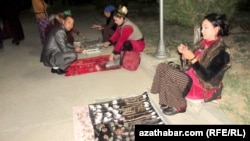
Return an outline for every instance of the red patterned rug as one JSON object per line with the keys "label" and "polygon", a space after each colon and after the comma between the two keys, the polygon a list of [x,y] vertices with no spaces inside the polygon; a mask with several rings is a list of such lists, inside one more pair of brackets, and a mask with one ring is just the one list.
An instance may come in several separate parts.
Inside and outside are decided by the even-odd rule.
{"label": "red patterned rug", "polygon": [[88,73],[104,71],[119,69],[121,68],[120,66],[109,68],[105,68],[105,64],[109,61],[109,55],[101,55],[103,56],[98,56],[94,57],[86,58],[79,59],[72,63],[66,70],[65,76],[71,76],[84,74]]}

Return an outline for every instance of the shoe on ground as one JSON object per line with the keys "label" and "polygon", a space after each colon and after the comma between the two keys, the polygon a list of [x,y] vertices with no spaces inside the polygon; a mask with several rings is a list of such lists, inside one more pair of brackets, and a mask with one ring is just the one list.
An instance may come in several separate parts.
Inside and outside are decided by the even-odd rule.
{"label": "shoe on ground", "polygon": [[13,39],[12,42],[13,44],[18,45],[20,44],[19,41],[20,40]]}
{"label": "shoe on ground", "polygon": [[120,66],[120,59],[116,59],[109,61],[105,64],[105,68],[107,69],[116,68]]}
{"label": "shoe on ground", "polygon": [[163,108],[163,113],[166,115],[174,115],[179,113],[183,113],[186,112],[186,107],[180,107],[176,108],[174,107],[168,107],[164,109]]}
{"label": "shoe on ground", "polygon": [[51,72],[52,73],[56,73],[60,75],[65,74],[67,72],[61,69],[53,69],[52,67]]}
{"label": "shoe on ground", "polygon": [[160,105],[161,110],[163,110],[169,107],[166,105]]}

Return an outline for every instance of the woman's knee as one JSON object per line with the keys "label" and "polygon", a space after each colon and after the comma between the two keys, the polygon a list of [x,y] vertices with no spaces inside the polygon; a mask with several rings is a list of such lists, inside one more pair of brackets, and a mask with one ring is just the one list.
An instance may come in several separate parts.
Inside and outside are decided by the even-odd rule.
{"label": "woman's knee", "polygon": [[69,52],[68,53],[64,53],[63,58],[64,56],[64,60],[76,60],[78,56],[77,57],[77,53]]}
{"label": "woman's knee", "polygon": [[168,67],[166,63],[162,62],[158,64],[157,69],[163,70],[161,69],[167,69],[167,67]]}
{"label": "woman's knee", "polygon": [[132,51],[133,49],[132,43],[131,42],[127,40],[127,41],[124,42],[123,46],[123,50],[126,51]]}

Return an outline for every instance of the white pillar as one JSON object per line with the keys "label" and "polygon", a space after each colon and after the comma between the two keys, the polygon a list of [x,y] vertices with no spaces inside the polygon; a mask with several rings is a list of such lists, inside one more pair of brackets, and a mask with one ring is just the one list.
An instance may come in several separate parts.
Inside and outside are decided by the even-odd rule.
{"label": "white pillar", "polygon": [[163,5],[163,0],[160,0],[159,6],[160,8],[160,36],[159,45],[157,49],[157,52],[155,53],[155,57],[161,59],[163,59],[170,56],[167,52],[165,48],[164,39],[164,24],[163,11],[163,7],[164,3]]}

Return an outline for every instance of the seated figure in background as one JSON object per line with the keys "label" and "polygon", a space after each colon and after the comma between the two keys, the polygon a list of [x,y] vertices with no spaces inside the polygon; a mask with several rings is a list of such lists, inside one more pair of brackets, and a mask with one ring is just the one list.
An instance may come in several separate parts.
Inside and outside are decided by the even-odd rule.
{"label": "seated figure in background", "polygon": [[113,5],[109,5],[104,8],[104,15],[106,18],[106,23],[102,25],[93,24],[91,27],[91,28],[96,29],[101,31],[102,35],[102,41],[105,42],[109,40],[109,39],[112,35],[116,29],[116,25],[113,18],[113,15],[115,11],[115,7]]}
{"label": "seated figure in background", "polygon": [[134,23],[128,18],[127,19],[128,10],[126,6],[119,6],[118,10],[114,13],[114,20],[117,26],[117,27],[114,33],[113,34],[109,39],[109,40],[103,43],[103,46],[106,47],[110,46],[112,43],[114,46],[114,48],[112,53],[110,56],[110,60],[114,60],[116,58],[115,55],[120,55],[121,53],[121,51],[132,51],[141,52],[143,51],[145,47],[145,43],[143,35],[141,31],[138,26]]}

